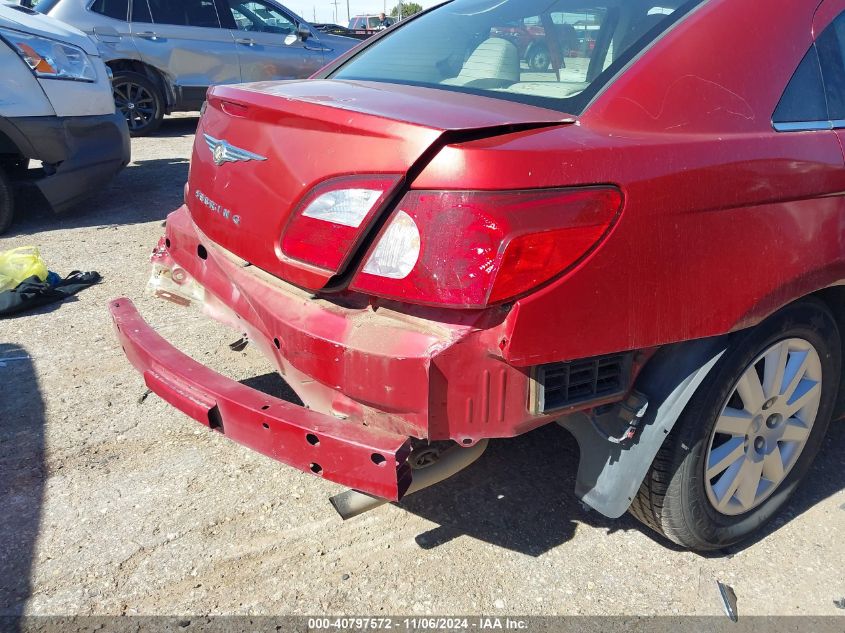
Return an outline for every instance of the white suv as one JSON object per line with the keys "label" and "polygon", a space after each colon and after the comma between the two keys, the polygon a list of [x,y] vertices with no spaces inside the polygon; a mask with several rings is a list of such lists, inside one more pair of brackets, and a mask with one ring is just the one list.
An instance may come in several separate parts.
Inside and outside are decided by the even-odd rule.
{"label": "white suv", "polygon": [[115,111],[108,70],[98,55],[96,46],[87,36],[73,27],[20,6],[0,2],[0,156],[0,233],[11,225],[14,211],[12,186],[15,180],[27,174],[30,159],[42,161],[42,170],[36,173],[35,183],[55,212],[64,211],[107,182],[130,161],[130,148],[128,130],[123,116]]}
{"label": "white suv", "polygon": [[321,32],[275,0],[37,0],[35,9],[69,23],[92,36],[98,44],[101,56],[114,73],[114,96],[118,109],[124,113],[133,136],[153,134],[167,112],[199,110],[210,85],[306,78],[337,57],[357,45],[359,40]]}

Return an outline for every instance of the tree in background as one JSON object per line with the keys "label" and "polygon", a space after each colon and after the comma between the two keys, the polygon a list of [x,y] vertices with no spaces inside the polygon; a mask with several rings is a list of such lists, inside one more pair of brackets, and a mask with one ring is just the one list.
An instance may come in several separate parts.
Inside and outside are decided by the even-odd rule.
{"label": "tree in background", "polygon": [[401,10],[401,17],[404,18],[417,13],[423,10],[423,8],[419,3],[413,2],[401,2],[392,8],[389,16],[396,18],[400,16],[400,8]]}

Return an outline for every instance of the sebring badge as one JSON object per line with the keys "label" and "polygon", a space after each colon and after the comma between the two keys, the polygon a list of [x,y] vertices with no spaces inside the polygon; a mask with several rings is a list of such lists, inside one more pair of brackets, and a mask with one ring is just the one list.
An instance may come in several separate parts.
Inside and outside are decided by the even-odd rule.
{"label": "sebring badge", "polygon": [[225,220],[230,220],[236,227],[240,225],[241,219],[239,215],[233,214],[231,210],[222,206],[199,190],[195,190],[195,198],[208,209],[221,217]]}
{"label": "sebring badge", "polygon": [[228,162],[266,161],[266,157],[256,154],[234,146],[222,139],[217,139],[207,134],[203,134],[208,146],[212,153],[213,159],[216,165],[220,166]]}

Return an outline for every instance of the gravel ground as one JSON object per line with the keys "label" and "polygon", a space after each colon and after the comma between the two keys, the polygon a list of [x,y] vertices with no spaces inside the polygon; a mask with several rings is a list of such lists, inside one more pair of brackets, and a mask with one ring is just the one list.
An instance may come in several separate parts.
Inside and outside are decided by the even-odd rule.
{"label": "gravel ground", "polygon": [[676,549],[627,518],[613,522],[584,509],[572,493],[578,453],[574,440],[558,427],[548,427],[518,439],[496,442],[475,466],[437,487],[343,524],[326,500],[341,488],[279,464],[207,431],[153,395],[144,399],[145,385],[116,345],[106,307],[108,299],[126,294],[167,338],[195,358],[236,379],[274,391],[283,388],[269,366],[252,348],[236,354],[225,346],[238,335],[185,309],[145,296],[149,253],[162,233],[162,219],[180,203],[196,118],[169,118],[156,138],[133,140],[134,161],[110,186],[73,214],[57,219],[25,201],[24,216],[0,242],[0,250],[36,244],[52,269],[64,274],[74,269],[100,270],[105,282],[64,303],[0,323],[0,614],[506,614],[721,614],[716,580],[734,586],[741,614],[840,614],[833,602],[845,596],[845,424],[834,425],[814,469],[784,515],[756,542],[710,558]]}

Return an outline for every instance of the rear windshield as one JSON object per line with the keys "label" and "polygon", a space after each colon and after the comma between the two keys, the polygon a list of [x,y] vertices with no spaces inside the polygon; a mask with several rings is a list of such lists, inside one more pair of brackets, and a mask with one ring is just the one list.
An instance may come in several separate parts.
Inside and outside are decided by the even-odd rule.
{"label": "rear windshield", "polygon": [[362,51],[332,74],[332,78],[379,81],[424,86],[486,95],[579,114],[603,85],[635,55],[703,0],[455,0],[409,22]]}

